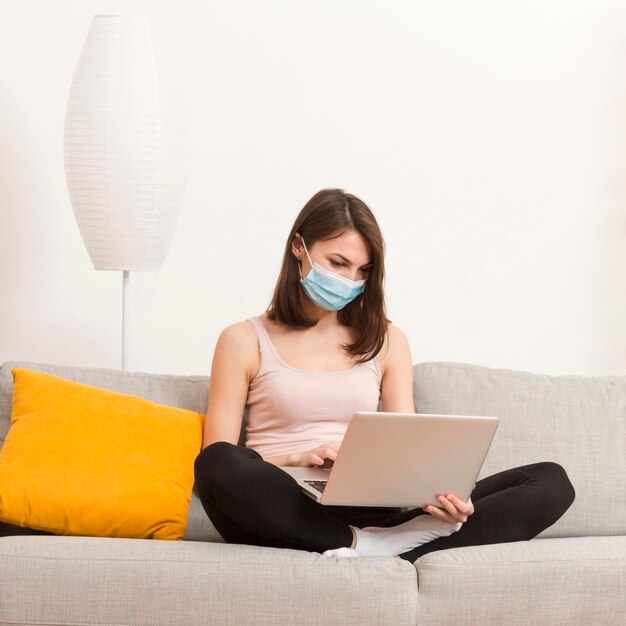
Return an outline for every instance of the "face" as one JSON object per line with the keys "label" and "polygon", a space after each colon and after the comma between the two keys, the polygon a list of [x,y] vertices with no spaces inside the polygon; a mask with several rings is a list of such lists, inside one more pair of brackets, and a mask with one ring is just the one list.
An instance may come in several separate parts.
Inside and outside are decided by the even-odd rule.
{"label": "face", "polygon": [[[372,263],[367,243],[361,234],[355,231],[350,231],[338,237],[328,240],[321,240],[312,244],[305,240],[307,250],[312,262],[316,262],[321,266],[344,277],[354,281],[367,279],[369,274],[368,268]],[[301,259],[302,267],[302,274],[305,278],[312,267],[299,235],[296,235],[292,249],[293,254]]]}

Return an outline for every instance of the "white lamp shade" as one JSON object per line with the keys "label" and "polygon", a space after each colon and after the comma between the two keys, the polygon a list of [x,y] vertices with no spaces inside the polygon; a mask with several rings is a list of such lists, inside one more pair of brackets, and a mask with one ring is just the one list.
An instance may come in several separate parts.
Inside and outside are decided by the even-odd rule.
{"label": "white lamp shade", "polygon": [[94,17],[75,70],[67,106],[64,134],[64,156],[67,185],[78,226],[94,267],[107,270],[154,270],[160,268],[170,248],[185,193],[188,158],[188,135],[181,103],[173,89],[165,68],[156,66],[149,18],[124,15],[99,15]]}

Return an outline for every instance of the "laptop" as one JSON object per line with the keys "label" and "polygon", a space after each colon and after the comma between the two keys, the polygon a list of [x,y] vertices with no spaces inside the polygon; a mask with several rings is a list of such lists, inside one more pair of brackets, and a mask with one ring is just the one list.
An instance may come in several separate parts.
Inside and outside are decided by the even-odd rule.
{"label": "laptop", "polygon": [[443,508],[435,497],[442,493],[452,493],[467,502],[488,452],[499,423],[499,417],[358,411],[352,416],[332,467],[279,467],[295,479],[306,495],[324,505],[417,508],[429,504]]}

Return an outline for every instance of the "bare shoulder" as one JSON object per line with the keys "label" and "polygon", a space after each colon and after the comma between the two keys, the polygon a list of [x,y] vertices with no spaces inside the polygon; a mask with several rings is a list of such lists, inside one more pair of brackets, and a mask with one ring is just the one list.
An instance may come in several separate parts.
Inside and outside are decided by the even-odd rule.
{"label": "bare shoulder", "polygon": [[252,324],[247,319],[227,326],[221,331],[218,341],[224,348],[228,350],[245,369],[250,380],[255,376],[260,364],[257,333]]}
{"label": "bare shoulder", "polygon": [[226,327],[222,330],[222,334],[229,336],[227,337],[238,339],[243,341],[256,338],[256,332],[251,323],[247,320],[242,320],[244,321],[236,322]]}
{"label": "bare shoulder", "polygon": [[402,360],[406,360],[407,353],[410,361],[410,349],[408,340],[405,333],[395,324],[389,322],[387,332],[385,336],[384,343],[380,354],[382,373],[384,374],[387,364]]}
{"label": "bare shoulder", "polygon": [[400,341],[406,341],[407,339],[405,334],[396,324],[390,323],[388,326],[388,334],[391,340]]}
{"label": "bare shoulder", "polygon": [[401,347],[408,344],[408,340],[404,332],[395,324],[389,323],[385,337],[383,347],[381,352],[387,356],[387,354],[392,352],[399,347]]}

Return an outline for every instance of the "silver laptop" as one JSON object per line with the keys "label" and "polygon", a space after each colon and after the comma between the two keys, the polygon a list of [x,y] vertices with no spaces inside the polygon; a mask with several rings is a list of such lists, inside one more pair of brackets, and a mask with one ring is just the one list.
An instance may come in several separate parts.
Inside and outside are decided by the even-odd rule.
{"label": "silver laptop", "polygon": [[306,494],[324,505],[415,508],[422,507],[427,503],[442,508],[435,496],[442,493],[452,493],[467,502],[487,454],[499,423],[499,418],[490,416],[472,416],[358,411],[353,414],[332,467],[280,467],[296,480]]}

